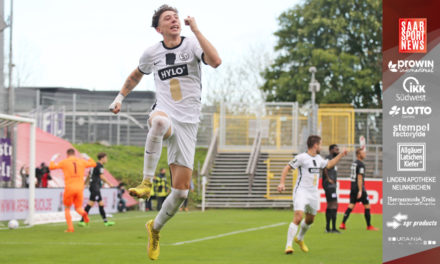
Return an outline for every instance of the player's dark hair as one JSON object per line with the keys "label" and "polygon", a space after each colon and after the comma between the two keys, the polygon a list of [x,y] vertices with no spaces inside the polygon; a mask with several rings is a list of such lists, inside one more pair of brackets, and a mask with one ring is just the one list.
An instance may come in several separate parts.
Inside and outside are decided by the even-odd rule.
{"label": "player's dark hair", "polygon": [[161,14],[167,11],[173,11],[176,13],[178,13],[177,9],[173,7],[169,6],[165,4],[161,6],[156,10],[152,18],[152,26],[153,28],[157,28],[159,25],[159,21]]}
{"label": "player's dark hair", "polygon": [[364,150],[360,148],[356,149],[356,150],[355,154],[356,152],[356,156],[359,156],[361,152],[362,151]]}
{"label": "player's dark hair", "polygon": [[329,152],[330,152],[335,148],[337,147],[337,144],[333,144],[329,146]]}
{"label": "player's dark hair", "polygon": [[107,154],[103,152],[100,152],[97,156],[98,160],[100,160],[105,157],[107,156]]}
{"label": "player's dark hair", "polygon": [[72,148],[71,148],[67,150],[67,155],[75,155],[75,150]]}
{"label": "player's dark hair", "polygon": [[314,148],[313,147],[313,146],[321,141],[321,137],[316,135],[312,135],[308,137],[307,141],[307,145],[308,149]]}

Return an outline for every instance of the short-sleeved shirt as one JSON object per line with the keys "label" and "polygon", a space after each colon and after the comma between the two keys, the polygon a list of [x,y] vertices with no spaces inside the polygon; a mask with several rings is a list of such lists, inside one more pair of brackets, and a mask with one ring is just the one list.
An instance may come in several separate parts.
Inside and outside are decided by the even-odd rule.
{"label": "short-sleeved shirt", "polygon": [[102,184],[100,176],[104,173],[104,168],[102,164],[98,162],[95,164],[97,164],[96,167],[93,168],[91,172],[90,186],[90,190],[97,191],[102,187]]}
{"label": "short-sleeved shirt", "polygon": [[154,73],[154,78],[156,89],[156,102],[153,110],[163,111],[178,121],[186,123],[197,123],[200,121],[201,101],[201,92],[202,88],[201,81],[201,61],[203,61],[203,51],[197,39],[193,37],[183,37],[182,35],[180,44],[173,48],[166,47],[163,41],[156,44],[146,49],[140,59],[138,68],[142,73],[147,74]]}
{"label": "short-sleeved shirt", "polygon": [[[322,174],[322,179],[323,187],[330,186],[328,185],[334,186],[328,181],[328,178],[334,181],[336,184],[337,178],[337,166],[332,167],[334,168],[328,169],[327,168],[327,173],[328,177],[324,175],[324,171]],[[334,158],[334,156],[333,155],[329,155],[325,157],[327,158],[325,159],[330,160]]]}
{"label": "short-sleeved shirt", "polygon": [[67,188],[69,187],[84,188],[84,183],[85,169],[89,167],[95,167],[96,163],[92,159],[86,160],[78,158],[74,156],[72,156],[63,160],[58,163],[50,162],[49,169],[51,170],[58,169],[62,169],[64,175],[65,187]]}
{"label": "short-sleeved shirt", "polygon": [[318,184],[319,180],[320,170],[326,167],[328,163],[328,159],[323,159],[320,155],[312,156],[306,152],[298,155],[292,160],[289,162],[289,166],[293,169],[298,169],[298,176],[296,181],[295,190],[299,189],[318,190]]}
{"label": "short-sleeved shirt", "polygon": [[358,175],[361,175],[362,177],[362,189],[365,190],[365,166],[363,162],[359,160],[357,160],[351,164],[351,172],[350,176],[351,180],[351,190],[354,191],[359,191],[358,188]]}

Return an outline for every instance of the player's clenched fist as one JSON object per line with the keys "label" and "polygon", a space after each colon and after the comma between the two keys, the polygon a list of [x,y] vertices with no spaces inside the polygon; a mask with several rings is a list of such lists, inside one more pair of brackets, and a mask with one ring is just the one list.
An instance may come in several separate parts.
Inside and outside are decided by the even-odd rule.
{"label": "player's clenched fist", "polygon": [[119,113],[121,109],[121,103],[114,103],[116,104],[112,104],[109,106],[109,110],[115,114]]}
{"label": "player's clenched fist", "polygon": [[188,16],[188,17],[184,19],[185,25],[190,26],[191,31],[193,32],[198,31],[198,28],[194,17],[192,17]]}
{"label": "player's clenched fist", "polygon": [[285,185],[283,184],[279,184],[277,188],[278,192],[280,192],[285,191]]}
{"label": "player's clenched fist", "polygon": [[109,110],[115,114],[119,113],[121,109],[122,102],[125,97],[120,93],[119,93],[114,100],[109,106]]}

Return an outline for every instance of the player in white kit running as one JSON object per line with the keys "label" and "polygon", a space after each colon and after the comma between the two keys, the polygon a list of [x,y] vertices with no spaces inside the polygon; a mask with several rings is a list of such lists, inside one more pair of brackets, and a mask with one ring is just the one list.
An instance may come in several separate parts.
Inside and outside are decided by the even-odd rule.
{"label": "player in white kit running", "polygon": [[[293,193],[293,203],[294,215],[293,220],[288,229],[287,242],[285,252],[287,254],[292,254],[294,250],[292,246],[293,240],[299,245],[302,251],[308,252],[308,248],[304,242],[304,236],[310,226],[313,222],[319,206],[319,196],[318,187],[320,170],[325,168],[332,169],[347,153],[345,147],[341,153],[331,160],[324,159],[320,156],[321,144],[321,137],[314,135],[310,135],[307,140],[308,151],[298,155],[291,161],[286,166],[283,170],[280,183],[277,190],[281,192],[285,190],[285,180],[291,169],[298,169],[298,176]],[[297,237],[296,234],[300,225],[299,231]],[[305,215],[303,220],[304,213]]]}
{"label": "player in white kit running", "polygon": [[154,14],[152,20],[152,27],[163,36],[163,40],[146,49],[140,59],[138,67],[130,74],[120,92],[109,108],[115,114],[120,111],[122,101],[139,82],[144,74],[153,73],[156,87],[156,101],[148,122],[150,127],[146,141],[144,159],[143,182],[136,187],[129,189],[129,193],[134,197],[149,199],[153,179],[159,158],[161,154],[163,140],[168,140],[168,163],[170,167],[172,178],[172,190],[155,219],[148,221],[146,225],[148,233],[148,257],[153,260],[158,258],[160,252],[159,241],[159,232],[164,225],[177,211],[188,195],[192,173],[196,142],[197,131],[201,107],[201,62],[215,68],[221,64],[221,60],[215,48],[201,33],[194,18],[189,16],[184,19],[185,25],[189,26],[195,37],[187,37],[181,36],[181,26],[177,9],[163,4]]}

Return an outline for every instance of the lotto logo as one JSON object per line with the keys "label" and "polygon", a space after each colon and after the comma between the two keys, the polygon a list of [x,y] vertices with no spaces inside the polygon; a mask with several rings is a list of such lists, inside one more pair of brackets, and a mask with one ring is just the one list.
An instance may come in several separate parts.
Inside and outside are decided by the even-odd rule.
{"label": "lotto logo", "polygon": [[399,53],[427,53],[427,18],[400,18],[399,21]]}

